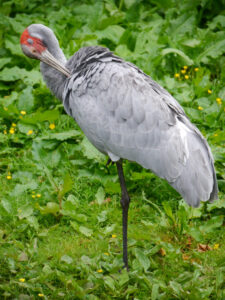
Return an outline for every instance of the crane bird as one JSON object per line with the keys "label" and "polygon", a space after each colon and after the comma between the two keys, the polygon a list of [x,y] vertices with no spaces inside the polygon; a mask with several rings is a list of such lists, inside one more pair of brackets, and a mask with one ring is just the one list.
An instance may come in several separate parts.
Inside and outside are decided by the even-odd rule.
{"label": "crane bird", "polygon": [[184,198],[189,205],[197,207],[201,201],[217,199],[218,189],[212,154],[207,142],[198,129],[192,124],[179,104],[170,94],[135,65],[113,54],[109,49],[98,46],[85,47],[80,49],[67,61],[52,30],[41,24],[32,24],[26,28],[21,37],[20,43],[24,54],[31,58],[41,60],[40,69],[47,86],[56,97],[62,101],[66,113],[74,119],[92,144],[101,152],[109,156],[110,160],[116,163],[121,189],[121,196],[123,235],[123,263],[128,269],[127,243],[127,226],[128,212],[130,199],[126,187],[122,164],[122,159],[133,161],[150,170],[160,177],[166,179],[171,186]]}

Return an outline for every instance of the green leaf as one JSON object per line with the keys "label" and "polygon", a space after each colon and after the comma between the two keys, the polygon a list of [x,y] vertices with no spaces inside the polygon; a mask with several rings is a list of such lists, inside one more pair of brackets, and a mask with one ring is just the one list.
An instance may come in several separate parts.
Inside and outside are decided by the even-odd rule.
{"label": "green leaf", "polygon": [[190,206],[183,200],[183,199],[179,201],[179,211],[182,206],[185,209],[188,219],[199,218],[202,216],[202,210],[203,204],[199,204],[201,205],[197,208],[194,208]]}
{"label": "green leaf", "polygon": [[173,290],[177,296],[181,295],[181,292],[183,292],[182,286],[177,282],[175,281],[170,281],[169,284],[170,286]]}
{"label": "green leaf", "polygon": [[106,192],[112,194],[119,194],[121,192],[121,188],[119,183],[117,182],[115,183],[111,181],[107,181],[105,185],[104,186]]}
{"label": "green leaf", "polygon": [[125,59],[126,57],[127,59],[132,56],[132,52],[128,49],[127,45],[121,45],[121,44],[117,46],[115,50],[115,55],[116,53],[119,57],[120,56]]}
{"label": "green leaf", "polygon": [[174,223],[176,222],[174,214],[173,214],[171,206],[169,202],[164,201],[162,204],[163,204],[163,207],[166,214]]}
{"label": "green leaf", "polygon": [[205,233],[209,233],[214,232],[215,229],[222,226],[223,222],[223,216],[213,216],[211,219],[203,223],[199,228],[201,231],[201,232]]}
{"label": "green leaf", "polygon": [[115,286],[114,282],[116,282],[109,276],[105,276],[104,279],[104,284],[112,290],[114,291],[115,290]]}
{"label": "green leaf", "polygon": [[210,107],[211,103],[211,102],[208,98],[204,97],[196,99],[196,101],[198,105],[199,106],[203,107],[205,109],[209,107]]}
{"label": "green leaf", "polygon": [[222,197],[212,203],[207,204],[207,211],[211,212],[212,210],[216,209],[225,208],[225,202],[223,198]]}
{"label": "green leaf", "polygon": [[198,64],[202,62],[208,64],[210,60],[210,58],[217,58],[224,53],[225,53],[225,39],[220,41],[215,41],[208,47],[202,52],[200,53],[196,59],[196,61]]}
{"label": "green leaf", "polygon": [[54,202],[48,202],[46,206],[45,207],[41,207],[40,205],[39,209],[42,214],[52,214],[56,216],[59,213],[60,209],[58,204]]}
{"label": "green leaf", "polygon": [[119,277],[119,285],[122,286],[126,284],[129,280],[129,276],[127,270],[123,269],[121,272],[120,276]]}
{"label": "green leaf", "polygon": [[17,126],[18,130],[22,133],[27,134],[29,130],[34,130],[36,127],[32,125],[24,124],[20,121],[17,123]]}
{"label": "green leaf", "polygon": [[20,110],[24,110],[28,112],[33,108],[34,104],[34,100],[33,93],[32,94],[33,89],[32,86],[28,86],[27,88],[23,90],[19,97],[18,102],[18,109]]}
{"label": "green leaf", "polygon": [[88,140],[85,136],[82,142],[81,141],[81,146],[83,150],[84,154],[84,156],[85,156],[89,159],[96,159],[98,161],[104,160],[105,158],[105,156],[98,151]]}
{"label": "green leaf", "polygon": [[39,226],[38,219],[34,216],[30,215],[31,216],[26,217],[27,221],[31,227],[33,227],[37,232],[39,228]]}
{"label": "green leaf", "polygon": [[225,16],[223,15],[219,15],[215,17],[211,23],[209,23],[208,27],[212,30],[213,30],[217,27],[220,27],[217,25],[219,25],[224,28],[225,28]]}
{"label": "green leaf", "polygon": [[23,52],[22,52],[19,40],[19,37],[17,36],[7,36],[5,42],[6,49],[10,50],[11,53],[15,55],[23,56]]}
{"label": "green leaf", "polygon": [[63,255],[61,258],[61,261],[67,263],[68,264],[72,264],[73,262],[73,258],[67,255]]}
{"label": "green leaf", "polygon": [[19,208],[19,213],[18,215],[19,219],[23,219],[28,217],[32,215],[33,213],[33,207],[30,205],[26,205],[24,206]]}
{"label": "green leaf", "polygon": [[97,192],[95,196],[95,198],[97,202],[99,205],[103,204],[105,197],[105,193],[103,188],[101,187],[99,187]]}
{"label": "green leaf", "polygon": [[0,73],[0,80],[5,81],[9,81],[24,80],[25,83],[29,85],[30,84],[34,85],[35,83],[39,83],[43,80],[42,79],[40,72],[36,71],[37,70],[28,71],[19,67],[15,66],[16,67],[8,68],[4,68]]}
{"label": "green leaf", "polygon": [[100,39],[108,39],[115,43],[117,45],[120,39],[125,30],[124,28],[118,25],[112,25],[110,26],[109,26],[103,30],[99,31],[99,30],[94,32],[98,37]]}
{"label": "green leaf", "polygon": [[21,195],[25,192],[29,190],[35,190],[38,186],[37,182],[33,180],[29,180],[31,181],[29,183],[17,184],[16,184],[14,188],[11,192],[10,195],[13,197],[17,197]]}
{"label": "green leaf", "polygon": [[67,198],[67,200],[62,202],[62,209],[63,207],[62,213],[65,215],[73,216],[76,215],[76,202],[74,202],[71,198],[71,200]]}
{"label": "green leaf", "polygon": [[124,0],[124,3],[127,9],[128,9],[137,2],[135,1],[137,0]]}
{"label": "green leaf", "polygon": [[185,107],[184,109],[187,114],[192,117],[192,119],[196,120],[200,120],[202,117],[202,115],[199,110],[193,108]]}
{"label": "green leaf", "polygon": [[173,53],[178,55],[181,56],[188,66],[189,65],[193,65],[194,63],[192,59],[187,56],[184,52],[178,49],[171,48],[167,48],[163,50],[162,50],[161,54],[163,55],[161,56],[164,56],[168,54]]}
{"label": "green leaf", "polygon": [[87,221],[87,216],[83,214],[76,214],[75,216],[74,214],[74,219],[78,222],[82,223],[86,223]]}
{"label": "green leaf", "polygon": [[0,143],[3,143],[4,144],[8,139],[6,135],[2,133],[0,133]]}
{"label": "green leaf", "polygon": [[83,234],[88,237],[92,236],[93,232],[93,230],[83,226],[80,226],[79,229],[79,231]]}
{"label": "green leaf", "polygon": [[43,139],[48,139],[46,140],[50,139],[54,139],[59,141],[63,141],[74,138],[81,135],[81,133],[79,131],[75,130],[68,130],[68,131],[57,133],[50,133],[47,135],[40,138]]}
{"label": "green leaf", "polygon": [[18,261],[21,262],[28,261],[28,257],[26,253],[27,252],[21,252],[19,256],[18,257]]}
{"label": "green leaf", "polygon": [[13,211],[12,206],[9,200],[3,199],[2,198],[1,202],[2,207],[9,213],[12,213]]}
{"label": "green leaf", "polygon": [[77,222],[73,221],[70,221],[70,224],[72,228],[76,231],[79,231],[79,224],[78,226]]}
{"label": "green leaf", "polygon": [[67,192],[71,190],[73,186],[73,182],[71,177],[69,173],[65,173],[67,174],[64,176],[62,189],[60,190],[59,195],[61,197],[63,197]]}
{"label": "green leaf", "polygon": [[107,215],[108,211],[106,210],[105,210],[101,212],[97,217],[99,223],[102,223],[106,221],[107,219]]}
{"label": "green leaf", "polygon": [[137,248],[136,248],[134,252],[135,255],[140,264],[143,268],[145,271],[146,272],[150,266],[150,262],[149,258],[145,255],[143,251]]}
{"label": "green leaf", "polygon": [[17,101],[18,97],[18,93],[14,91],[10,94],[10,95],[5,97],[1,99],[0,98],[0,102],[4,107],[8,107],[15,102],[16,99]]}
{"label": "green leaf", "polygon": [[20,79],[21,79],[21,70],[25,70],[24,69],[20,69],[20,68],[16,66],[17,67],[9,68],[4,68],[3,71],[0,72],[0,80],[5,81],[14,81]]}
{"label": "green leaf", "polygon": [[159,284],[154,284],[152,285],[151,300],[157,300],[159,295]]}
{"label": "green leaf", "polygon": [[8,58],[10,57],[6,58],[0,58],[0,69],[6,65],[7,63],[11,62],[12,58]]}
{"label": "green leaf", "polygon": [[188,227],[188,232],[197,242],[201,242],[204,238],[204,237],[200,230],[199,229],[199,228],[194,227],[190,227],[189,229]]}
{"label": "green leaf", "polygon": [[183,45],[194,48],[194,47],[198,46],[201,42],[200,40],[193,38],[194,39],[189,39],[182,42]]}
{"label": "green leaf", "polygon": [[45,111],[39,112],[41,111],[39,111],[29,115],[27,115],[20,121],[24,123],[35,124],[39,122],[50,121],[48,122],[53,122],[58,119],[59,119],[59,111],[57,110],[49,110]]}
{"label": "green leaf", "polygon": [[116,224],[111,224],[113,225],[107,225],[109,226],[105,227],[104,232],[106,235],[114,231],[114,230],[116,226]]}

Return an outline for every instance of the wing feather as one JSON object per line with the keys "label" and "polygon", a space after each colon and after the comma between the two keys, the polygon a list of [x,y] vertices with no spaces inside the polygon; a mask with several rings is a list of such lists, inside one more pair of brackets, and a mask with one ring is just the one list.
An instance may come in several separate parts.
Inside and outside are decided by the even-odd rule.
{"label": "wing feather", "polygon": [[214,199],[217,195],[217,186],[215,182],[215,171],[213,165],[213,159],[209,147],[199,131],[188,119],[181,107],[172,96],[149,77],[129,63],[114,62],[108,58],[102,62],[95,62],[84,76],[72,76],[68,83],[64,95],[64,104],[66,111],[72,115],[91,142],[102,152],[109,155],[111,159],[115,161],[122,158],[137,162],[144,167],[151,170],[160,177],[166,179],[185,199],[190,205],[197,206],[201,200],[205,201],[209,199],[211,194],[214,193]]}

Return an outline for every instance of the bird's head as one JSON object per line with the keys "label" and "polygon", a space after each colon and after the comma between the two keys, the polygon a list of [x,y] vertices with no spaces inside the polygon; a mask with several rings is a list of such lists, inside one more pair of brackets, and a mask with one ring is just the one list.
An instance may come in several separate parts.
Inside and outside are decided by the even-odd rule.
{"label": "bird's head", "polygon": [[21,36],[20,41],[21,47],[24,54],[30,58],[37,59],[47,64],[69,77],[71,72],[66,68],[62,62],[54,57],[49,50],[49,46],[56,51],[60,48],[57,40],[52,30],[49,28],[41,24],[32,24],[25,29]]}

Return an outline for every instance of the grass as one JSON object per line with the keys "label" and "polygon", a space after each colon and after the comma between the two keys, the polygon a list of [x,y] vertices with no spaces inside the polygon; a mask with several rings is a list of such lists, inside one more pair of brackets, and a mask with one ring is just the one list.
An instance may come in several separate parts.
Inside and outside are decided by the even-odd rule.
{"label": "grass", "polygon": [[[0,180],[0,299],[7,299],[147,299],[225,299],[225,254],[224,213],[225,206],[224,137],[224,101],[225,97],[224,46],[225,15],[220,1],[179,2],[171,0],[154,2],[128,1],[66,1],[65,6],[60,2],[24,1],[5,1],[1,7],[0,36]],[[168,90],[181,103],[192,122],[196,124],[207,139],[213,152],[220,193],[219,200],[211,204],[203,204],[197,209],[189,208],[177,193],[163,180],[134,163],[124,162],[125,175],[131,200],[129,213],[128,246],[130,269],[128,273],[123,269],[122,256],[122,229],[120,201],[120,190],[115,165],[106,166],[107,159],[93,148],[73,120],[64,113],[63,106],[50,93],[40,75],[38,62],[27,59],[22,53],[19,44],[19,36],[30,23],[43,23],[54,30],[65,53],[69,57],[81,47],[89,45],[102,45],[108,47],[118,55],[136,64]]]}
{"label": "grass", "polygon": [[[139,299],[144,299],[150,290],[157,287],[157,297],[164,299],[170,295],[171,299],[178,294],[180,298],[193,299],[199,297],[199,289],[204,292],[202,299],[206,299],[206,295],[210,296],[212,290],[217,292],[210,298],[215,299],[223,296],[223,279],[220,274],[224,269],[224,231],[220,228],[216,229],[213,233],[207,234],[201,242],[211,246],[212,250],[200,252],[198,243],[187,234],[179,234],[175,225],[171,225],[166,217],[156,214],[154,210],[143,202],[133,201],[130,209],[129,240],[130,273],[120,272],[122,265],[121,246],[122,242],[119,201],[114,201],[104,204],[100,207],[96,204],[80,203],[78,211],[82,213],[85,209],[88,220],[84,225],[93,230],[92,236],[86,236],[74,230],[70,220],[64,217],[59,221],[49,226],[53,220],[48,220],[48,227],[42,226],[36,235],[28,232],[24,233],[23,223],[15,229],[6,227],[3,247],[1,247],[1,257],[3,257],[5,277],[2,286],[10,291],[14,290],[21,294],[25,293],[32,294],[42,293],[51,299],[94,298],[118,298],[138,296]],[[100,222],[103,212],[107,212],[108,219],[104,222]],[[216,244],[220,244],[218,249],[213,249]],[[105,278],[110,278],[109,282],[105,283]],[[18,280],[22,278],[26,280],[22,283]],[[197,224],[188,224],[195,228]],[[131,292],[130,285],[135,285]]]}

